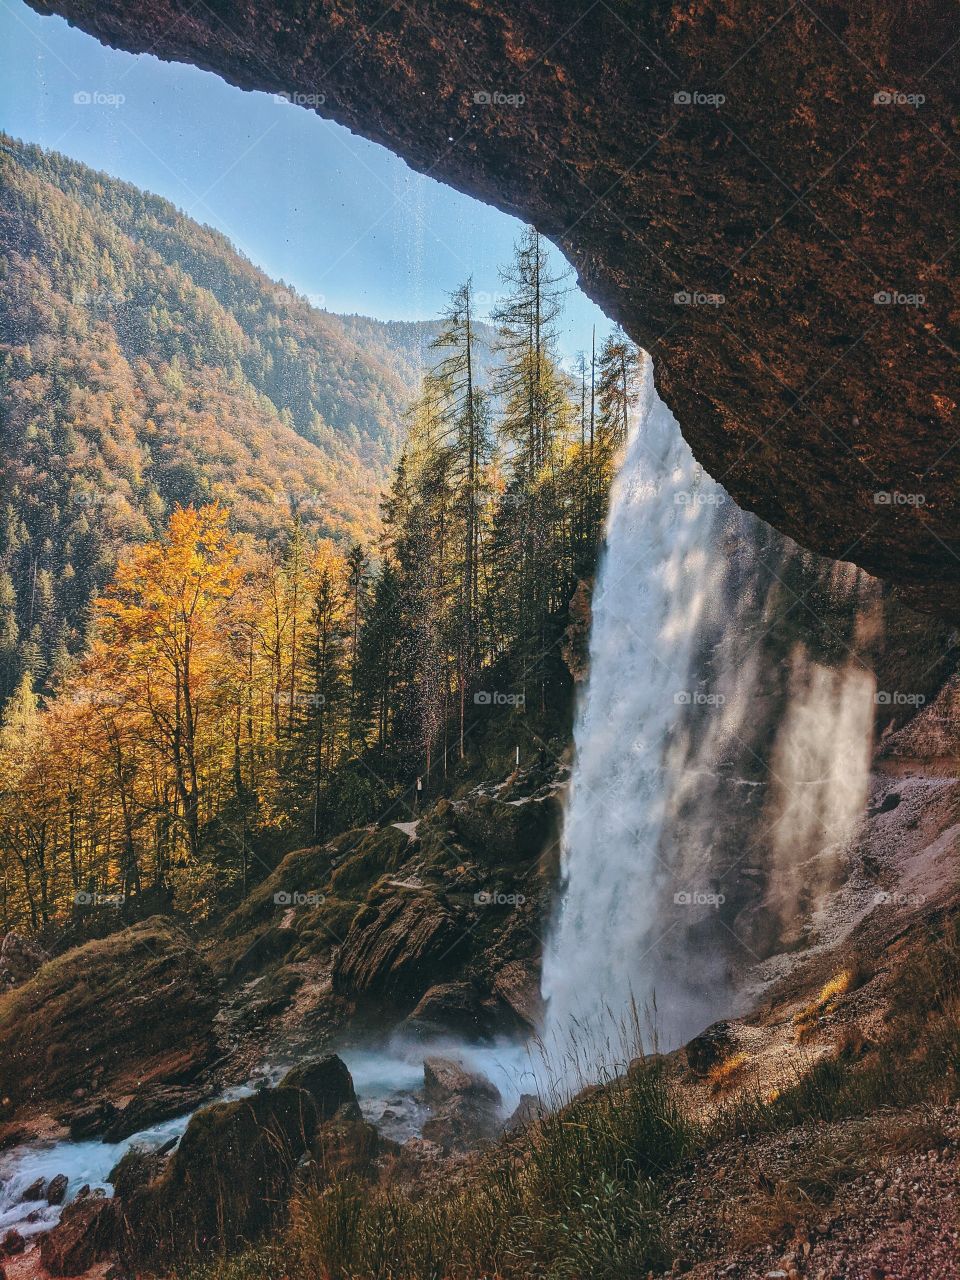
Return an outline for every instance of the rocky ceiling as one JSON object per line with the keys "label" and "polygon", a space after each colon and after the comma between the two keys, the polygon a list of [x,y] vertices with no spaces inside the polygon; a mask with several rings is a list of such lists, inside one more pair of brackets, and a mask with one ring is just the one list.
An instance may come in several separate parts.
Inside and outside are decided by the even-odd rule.
{"label": "rocky ceiling", "polygon": [[654,355],[658,386],[699,459],[739,502],[807,546],[901,584],[915,605],[960,620],[960,413],[958,407],[957,195],[960,158],[960,30],[953,0],[686,0],[135,0],[29,0],[40,13],[57,12],[110,45],[203,66],[242,88],[281,92],[399,153],[414,167],[534,223],[564,250],[588,293]]}

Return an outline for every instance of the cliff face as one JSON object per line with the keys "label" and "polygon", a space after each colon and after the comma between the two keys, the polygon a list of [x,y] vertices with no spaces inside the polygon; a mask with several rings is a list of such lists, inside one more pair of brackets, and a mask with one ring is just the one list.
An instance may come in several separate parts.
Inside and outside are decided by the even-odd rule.
{"label": "cliff face", "polygon": [[740,503],[809,547],[900,583],[918,607],[960,617],[960,511],[954,501],[960,455],[955,363],[958,346],[953,218],[960,161],[960,52],[947,0],[767,4],[754,0],[632,4],[622,0],[576,6],[537,0],[300,0],[221,0],[198,6],[187,0],[29,0],[41,12],[57,12],[112,45],[195,63],[245,88],[279,91],[400,153],[411,165],[533,222],[564,249],[587,291],[655,356],[658,384],[698,456]]}

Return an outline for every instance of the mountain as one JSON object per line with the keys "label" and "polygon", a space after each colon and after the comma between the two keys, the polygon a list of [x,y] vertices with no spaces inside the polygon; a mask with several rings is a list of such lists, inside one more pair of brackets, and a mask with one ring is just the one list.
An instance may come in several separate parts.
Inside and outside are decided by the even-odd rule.
{"label": "mountain", "polygon": [[404,435],[403,419],[438,328],[429,322],[386,322],[318,311],[294,290],[267,277],[216,230],[192,221],[167,201],[60,155],[0,134],[0,170],[5,196],[0,216],[0,501],[0,697],[9,692],[26,667],[40,680],[83,646],[87,605],[108,578],[123,545],[157,534],[173,505],[219,498],[230,507],[236,529],[275,542],[296,510],[310,529],[339,540],[369,539],[377,529],[379,495]]}

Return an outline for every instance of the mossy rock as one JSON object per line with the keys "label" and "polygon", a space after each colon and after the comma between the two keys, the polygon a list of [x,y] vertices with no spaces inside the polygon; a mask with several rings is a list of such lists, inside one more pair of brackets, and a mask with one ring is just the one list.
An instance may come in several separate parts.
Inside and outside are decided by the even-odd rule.
{"label": "mossy rock", "polygon": [[332,873],[330,883],[333,893],[342,898],[359,889],[365,889],[382,875],[395,872],[409,856],[411,843],[408,835],[391,824],[367,835],[356,848]]}
{"label": "mossy rock", "polygon": [[24,1103],[68,1101],[77,1089],[90,1090],[93,1068],[98,1090],[132,1087],[139,1083],[181,1082],[190,1079],[216,1053],[213,1025],[219,992],[213,974],[183,931],[161,917],[157,917],[76,948],[44,964],[32,978],[0,999],[0,1097],[8,1100],[6,1119]]}

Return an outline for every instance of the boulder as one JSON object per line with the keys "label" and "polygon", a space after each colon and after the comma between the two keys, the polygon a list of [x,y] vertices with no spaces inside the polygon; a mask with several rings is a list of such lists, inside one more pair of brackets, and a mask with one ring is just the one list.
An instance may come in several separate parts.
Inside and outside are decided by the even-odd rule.
{"label": "boulder", "polygon": [[484,1140],[493,1138],[500,1128],[499,1112],[501,1101],[499,1090],[483,1075],[469,1071],[459,1062],[451,1058],[433,1057],[424,1060],[425,1095],[433,1113],[421,1128],[423,1137],[439,1146],[444,1153],[468,1150]]}
{"label": "boulder", "polygon": [[693,1074],[701,1078],[706,1076],[713,1067],[732,1055],[738,1048],[738,1042],[735,1030],[729,1022],[717,1021],[688,1043],[685,1049],[688,1064]]}
{"label": "boulder", "polygon": [[44,1190],[46,1186],[46,1180],[43,1176],[39,1177],[25,1189],[20,1198],[21,1203],[40,1201],[44,1198]]}
{"label": "boulder", "polygon": [[66,1206],[57,1225],[43,1238],[40,1248],[41,1262],[51,1276],[80,1276],[95,1264],[104,1260],[116,1248],[118,1228],[118,1207],[113,1199],[89,1197]]}
{"label": "boulder", "polygon": [[54,1177],[47,1186],[46,1193],[47,1203],[52,1206],[57,1206],[62,1205],[65,1198],[69,1183],[68,1175],[60,1174]]}
{"label": "boulder", "polygon": [[117,1142],[167,1120],[176,1118],[194,1111],[211,1098],[211,1088],[204,1086],[173,1086],[155,1085],[139,1088],[121,1111],[115,1112],[103,1135],[106,1142]]}
{"label": "boulder", "polygon": [[[67,1103],[73,1110],[79,1105],[72,1095],[80,1088],[121,1093],[135,1082],[181,1082],[194,1076],[216,1053],[213,1020],[218,1006],[218,990],[212,972],[181,930],[157,917],[98,940],[87,943],[45,963],[33,977],[0,998],[0,1094],[12,1114],[27,1104]],[[99,1079],[91,1080],[90,1063],[100,1067]]]}
{"label": "boulder", "polygon": [[336,1055],[327,1055],[319,1059],[296,1066],[288,1072],[281,1082],[281,1088],[295,1088],[304,1090],[309,1094],[317,1108],[318,1119],[322,1122],[330,1120],[339,1113],[346,1118],[359,1120],[361,1114],[350,1073],[344,1062]]}
{"label": "boulder", "polygon": [[23,1252],[25,1248],[25,1241],[22,1235],[16,1230],[11,1228],[5,1234],[0,1242],[0,1252],[7,1256],[14,1256]]}
{"label": "boulder", "polygon": [[452,982],[434,985],[424,995],[404,1023],[404,1028],[416,1036],[427,1038],[449,1033],[477,1040],[487,1039],[494,1030],[494,1012],[470,983]]}
{"label": "boulder", "polygon": [[206,1108],[194,1114],[177,1148],[159,1176],[135,1189],[123,1205],[123,1256],[133,1267],[166,1265],[182,1255],[221,1249],[234,1249],[254,1241],[281,1221],[299,1160],[310,1150],[318,1123],[317,1108],[309,1094],[301,1089],[281,1087],[262,1091],[243,1099]]}
{"label": "boulder", "polygon": [[332,970],[333,989],[336,994],[372,997],[400,1007],[414,1005],[430,986],[452,975],[466,942],[465,918],[439,894],[427,891],[398,890],[386,887],[375,889],[353,919],[345,940],[335,954]]}
{"label": "boulder", "polygon": [[14,932],[8,932],[0,945],[0,987],[18,985],[33,976],[48,958],[47,954],[36,941]]}
{"label": "boulder", "polygon": [[469,1071],[459,1060],[438,1056],[432,1056],[424,1060],[424,1090],[427,1100],[432,1104],[444,1102],[457,1095],[485,1098],[497,1106],[501,1102],[501,1096],[496,1086],[483,1075]]}

